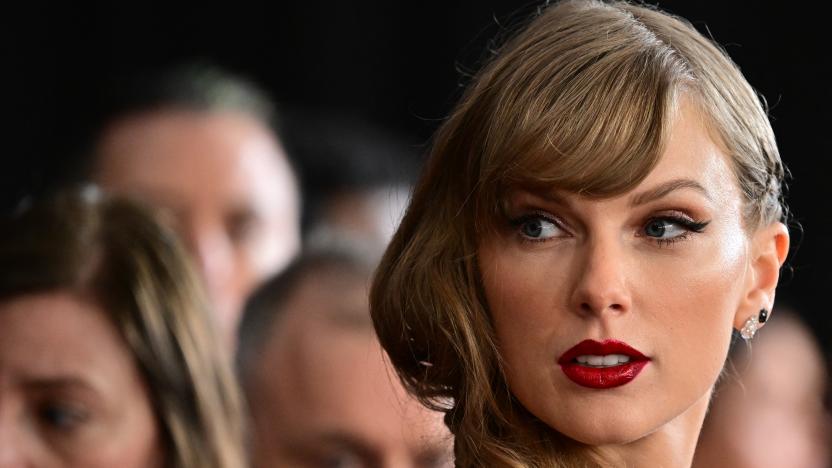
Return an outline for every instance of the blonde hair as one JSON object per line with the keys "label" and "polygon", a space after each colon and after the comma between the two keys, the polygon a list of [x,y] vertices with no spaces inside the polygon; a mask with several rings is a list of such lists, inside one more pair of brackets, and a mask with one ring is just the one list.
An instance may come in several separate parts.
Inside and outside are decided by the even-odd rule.
{"label": "blonde hair", "polygon": [[176,238],[157,223],[149,212],[127,201],[100,198],[88,191],[63,193],[25,208],[0,224],[0,300],[31,293],[63,290],[91,298],[100,304],[120,332],[147,384],[164,443],[166,468],[242,468],[246,466],[243,417],[240,392],[234,380],[229,357],[225,356],[215,335],[200,287]]}
{"label": "blonde hair", "polygon": [[477,264],[477,242],[504,216],[502,206],[505,194],[514,187],[554,187],[592,197],[609,197],[631,190],[655,167],[663,151],[676,103],[683,94],[699,107],[715,140],[728,154],[745,202],[744,224],[750,230],[780,220],[785,213],[780,194],[784,171],[763,103],[727,55],[685,21],[653,9],[624,2],[563,1],[543,10],[524,30],[507,42],[471,83],[459,104],[436,134],[429,160],[406,214],[377,271],[371,293],[371,310],[377,333],[406,388],[429,407],[446,411],[446,422],[455,437],[456,466],[527,467],[600,466],[590,448],[563,437],[528,413],[511,395],[504,376]]}

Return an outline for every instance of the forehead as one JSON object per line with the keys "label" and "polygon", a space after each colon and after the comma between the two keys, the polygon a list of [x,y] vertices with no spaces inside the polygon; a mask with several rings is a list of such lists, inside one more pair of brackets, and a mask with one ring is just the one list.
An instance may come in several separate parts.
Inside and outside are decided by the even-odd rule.
{"label": "forehead", "polygon": [[[361,275],[342,275],[321,281],[307,280],[308,290],[301,286],[294,298],[287,301],[285,315],[264,356],[264,367],[268,367],[271,376],[261,383],[269,401],[262,408],[268,408],[275,425],[294,428],[282,436],[304,443],[310,443],[327,434],[339,434],[377,452],[388,450],[417,450],[426,442],[435,441],[445,434],[441,414],[428,411],[406,394],[386,360],[369,321],[366,292],[367,282]],[[328,300],[314,300],[313,295],[335,298]]]}
{"label": "forehead", "polygon": [[717,199],[726,200],[733,198],[739,199],[740,194],[738,185],[729,156],[710,127],[708,120],[690,98],[682,98],[670,122],[670,129],[665,147],[656,166],[639,185],[636,189],[651,187],[668,180],[685,178],[695,180]]}
{"label": "forehead", "polygon": [[209,201],[264,199],[266,203],[279,203],[281,199],[295,196],[295,181],[283,150],[266,127],[251,117],[236,112],[197,112],[172,110],[154,112],[126,118],[116,123],[106,131],[99,143],[96,178],[106,189],[168,204],[197,204],[200,200]]}
{"label": "forehead", "polygon": [[98,306],[67,293],[43,293],[13,299],[0,303],[0,329],[3,337],[0,341],[0,369],[10,370],[20,380],[34,380],[64,377],[78,378],[99,390],[113,389],[126,382],[132,381],[137,373],[131,354],[117,330]]}

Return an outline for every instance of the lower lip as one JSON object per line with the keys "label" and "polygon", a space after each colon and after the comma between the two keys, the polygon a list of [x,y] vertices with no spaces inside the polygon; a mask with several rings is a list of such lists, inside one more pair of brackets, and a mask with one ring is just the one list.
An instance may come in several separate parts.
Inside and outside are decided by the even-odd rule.
{"label": "lower lip", "polygon": [[584,366],[574,362],[560,364],[563,371],[568,378],[577,384],[585,387],[597,389],[608,389],[624,385],[634,380],[648,363],[648,360],[639,360],[615,366],[600,368]]}

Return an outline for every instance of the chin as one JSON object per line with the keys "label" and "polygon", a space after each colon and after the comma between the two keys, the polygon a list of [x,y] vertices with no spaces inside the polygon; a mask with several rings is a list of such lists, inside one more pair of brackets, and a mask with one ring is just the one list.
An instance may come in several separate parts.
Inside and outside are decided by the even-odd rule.
{"label": "chin", "polygon": [[575,415],[568,421],[561,420],[558,424],[550,424],[555,430],[567,437],[583,444],[594,446],[617,445],[624,445],[637,441],[652,432],[652,428],[640,421],[635,421],[626,417],[610,418],[608,414],[587,414],[583,415]]}
{"label": "chin", "polygon": [[636,433],[628,431],[623,431],[618,428],[609,428],[604,432],[584,430],[570,431],[564,431],[563,434],[571,439],[586,445],[594,446],[623,445],[632,443],[647,434]]}

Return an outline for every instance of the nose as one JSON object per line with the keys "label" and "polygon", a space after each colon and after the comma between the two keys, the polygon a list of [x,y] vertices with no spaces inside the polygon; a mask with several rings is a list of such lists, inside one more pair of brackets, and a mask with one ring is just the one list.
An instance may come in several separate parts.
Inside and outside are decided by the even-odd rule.
{"label": "nose", "polygon": [[235,334],[240,311],[245,294],[246,272],[244,265],[238,261],[234,243],[223,226],[218,223],[190,223],[184,236],[191,254],[195,262],[212,305],[216,324],[227,339],[231,339]]}
{"label": "nose", "polygon": [[227,283],[232,274],[233,266],[233,252],[229,242],[224,238],[223,234],[213,230],[208,232],[201,232],[194,235],[195,240],[193,244],[194,248],[193,254],[196,258],[200,271],[209,287],[213,290],[219,288]]}
{"label": "nose", "polygon": [[623,241],[615,236],[603,237],[596,236],[588,239],[578,258],[575,277],[576,281],[572,296],[572,309],[583,316],[594,316],[612,313],[619,314],[628,312],[631,307],[631,298],[628,282],[628,268],[630,263],[626,257]]}
{"label": "nose", "polygon": [[3,403],[0,401],[0,468],[23,468],[27,466],[24,457],[23,441],[19,440],[18,428],[15,427],[15,422],[7,410],[3,408]]}
{"label": "nose", "polygon": [[228,291],[233,289],[234,265],[234,248],[231,241],[221,226],[215,226],[192,223],[186,227],[186,232],[182,233],[200,274],[209,293],[214,300],[221,300],[226,296]]}

